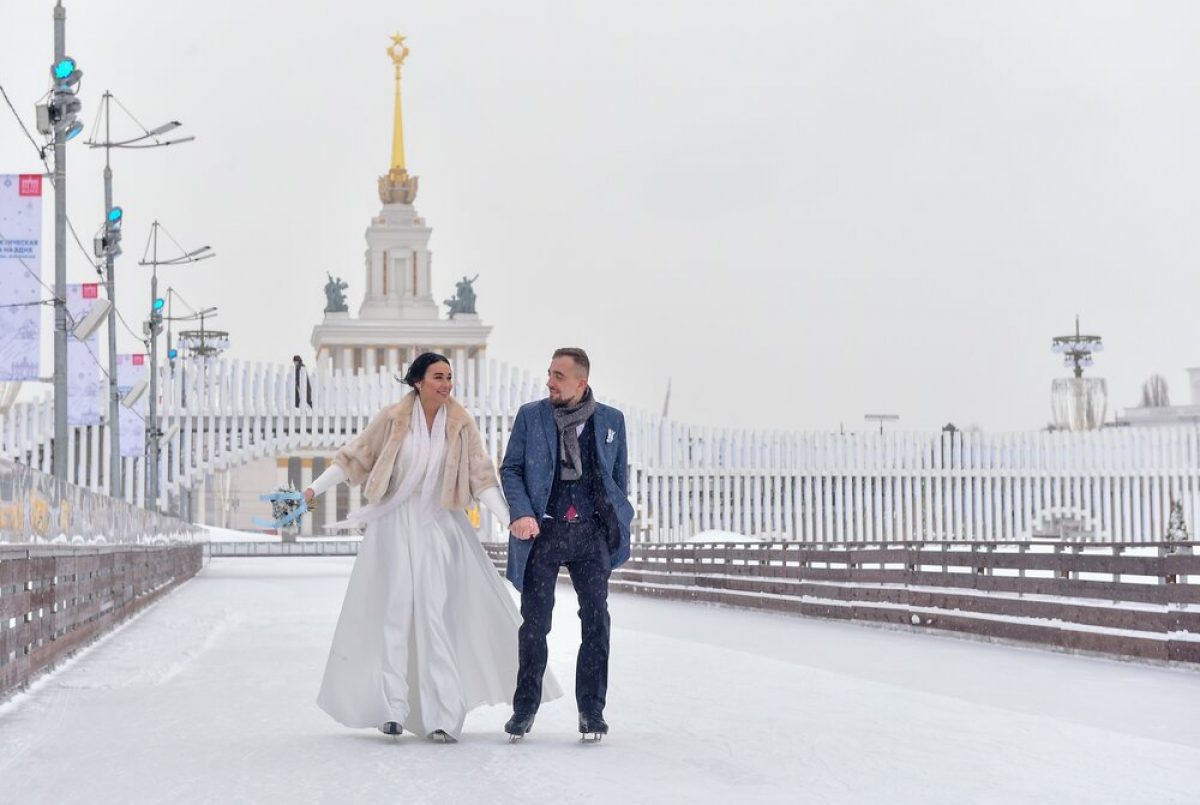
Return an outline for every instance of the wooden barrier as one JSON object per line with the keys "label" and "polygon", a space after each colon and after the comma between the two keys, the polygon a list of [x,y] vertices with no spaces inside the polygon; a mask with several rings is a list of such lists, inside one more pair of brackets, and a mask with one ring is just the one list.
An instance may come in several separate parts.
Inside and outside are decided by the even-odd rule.
{"label": "wooden barrier", "polygon": [[0,546],[0,698],[5,697],[103,632],[134,614],[198,572],[202,562],[201,544],[164,546],[50,547]]}
{"label": "wooden barrier", "polygon": [[[635,545],[632,559],[612,574],[610,589],[651,596],[771,610],[818,617],[879,622],[914,629],[934,629],[1076,650],[1156,660],[1200,663],[1200,556],[1187,544],[892,543],[815,545],[808,542]],[[507,546],[490,544],[484,547],[502,570]]]}

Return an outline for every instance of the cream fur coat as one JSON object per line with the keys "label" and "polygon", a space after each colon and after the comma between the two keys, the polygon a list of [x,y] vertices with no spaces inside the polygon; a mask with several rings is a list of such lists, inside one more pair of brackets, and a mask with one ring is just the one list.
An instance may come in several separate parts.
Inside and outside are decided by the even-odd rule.
{"label": "cream fur coat", "polygon": [[[365,482],[364,495],[369,503],[379,504],[395,486],[398,479],[393,477],[397,458],[410,430],[411,419],[419,396],[413,390],[399,402],[383,409],[373,418],[364,431],[335,453],[333,460],[347,474],[347,482],[352,486]],[[485,490],[499,485],[494,465],[487,453],[473,418],[452,396],[446,403],[446,452],[442,484],[441,505],[447,509],[465,509]]]}

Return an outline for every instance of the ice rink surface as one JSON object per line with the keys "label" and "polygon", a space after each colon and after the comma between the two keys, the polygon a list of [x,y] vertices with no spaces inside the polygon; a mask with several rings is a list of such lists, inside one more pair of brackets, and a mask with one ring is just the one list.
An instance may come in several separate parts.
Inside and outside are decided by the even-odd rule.
{"label": "ice rink surface", "polygon": [[[407,734],[396,741],[373,731],[343,729],[315,706],[314,701],[352,558],[213,559],[194,580],[0,707],[0,800],[17,803],[409,803],[742,802],[837,803],[1200,803],[1200,673],[818,620],[614,595],[607,739],[597,746],[580,745],[570,697],[543,706],[534,730],[522,745],[509,745],[501,729],[509,710],[501,706],[472,712],[461,744],[441,745]],[[550,661],[565,689],[572,690],[578,627],[571,588],[560,585]]]}

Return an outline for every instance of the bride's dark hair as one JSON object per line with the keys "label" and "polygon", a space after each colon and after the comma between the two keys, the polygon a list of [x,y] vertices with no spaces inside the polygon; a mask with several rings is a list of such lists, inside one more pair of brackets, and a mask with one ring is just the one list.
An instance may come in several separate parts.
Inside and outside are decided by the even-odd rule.
{"label": "bride's dark hair", "polygon": [[412,388],[416,389],[416,383],[424,379],[425,374],[430,366],[437,363],[443,363],[450,365],[449,359],[443,355],[432,352],[425,352],[418,356],[410,365],[402,381]]}

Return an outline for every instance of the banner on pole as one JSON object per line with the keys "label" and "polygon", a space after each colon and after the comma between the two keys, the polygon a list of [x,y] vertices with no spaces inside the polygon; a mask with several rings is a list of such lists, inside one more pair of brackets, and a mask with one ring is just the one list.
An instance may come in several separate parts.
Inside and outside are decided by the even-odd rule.
{"label": "banner on pole", "polygon": [[[102,400],[105,386],[98,357],[98,334],[94,333],[84,341],[80,341],[72,336],[68,341],[68,423],[73,426],[97,425],[101,422]],[[91,312],[99,298],[99,283],[72,283],[67,286],[67,310],[69,321],[78,323]]]}
{"label": "banner on pole", "polygon": [[[145,418],[149,398],[147,389],[132,409],[122,404],[119,408],[120,449],[122,457],[139,457],[145,454],[146,423]],[[119,354],[117,358],[117,380],[118,392],[122,398],[143,380],[149,380],[148,373],[149,367],[146,354]]]}
{"label": "banner on pole", "polygon": [[37,380],[39,367],[42,288],[41,277],[42,176],[34,174],[0,174],[0,381]]}

